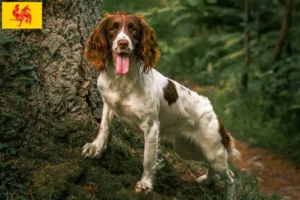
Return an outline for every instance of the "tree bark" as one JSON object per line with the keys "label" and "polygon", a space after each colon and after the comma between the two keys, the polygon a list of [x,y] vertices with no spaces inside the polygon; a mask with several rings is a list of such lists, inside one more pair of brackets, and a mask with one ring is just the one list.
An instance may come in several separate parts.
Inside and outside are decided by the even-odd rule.
{"label": "tree bark", "polygon": [[[32,118],[39,119],[46,115],[54,115],[60,119],[68,115],[78,118],[84,119],[92,114],[96,119],[100,119],[100,99],[95,84],[97,73],[89,68],[83,57],[83,53],[85,42],[92,29],[97,25],[101,18],[101,0],[85,1],[76,0],[74,1],[65,1],[63,0],[55,1],[43,0],[43,29],[39,30],[8,31],[3,30],[4,35],[21,42],[10,48],[24,48],[24,45],[33,44],[35,47],[35,52],[26,59],[18,58],[14,62],[22,62],[33,66],[34,70],[31,74],[34,80],[30,87],[27,87],[27,118]],[[6,108],[9,110],[14,109]]]}
{"label": "tree bark", "polygon": [[[98,73],[89,67],[83,56],[85,42],[93,28],[97,26],[101,18],[101,12],[102,0],[92,0],[88,1],[76,0],[43,0],[43,28],[39,30],[1,30],[0,34],[6,38],[15,39],[15,42],[4,43],[0,41],[0,64],[1,70],[0,75],[0,145],[1,149],[0,164],[9,167],[2,172],[6,174],[8,170],[17,170],[20,174],[10,171],[15,176],[15,182],[19,180],[29,187],[27,194],[34,190],[37,199],[48,199],[52,194],[52,199],[64,199],[69,186],[82,172],[82,166],[75,165],[80,159],[79,152],[82,145],[92,139],[97,130],[97,121],[100,121],[102,105],[101,98],[96,86],[96,80]],[[11,184],[6,180],[0,187],[0,199],[7,199],[6,193],[12,198],[19,196],[13,192],[18,190],[16,183]],[[51,180],[63,181],[64,184],[57,184],[49,180],[40,182],[49,176],[45,165],[52,161],[53,176],[57,174],[57,178]],[[72,161],[68,159],[71,147],[76,159]],[[16,168],[11,169],[9,163],[13,163]],[[54,163],[61,163],[54,167]],[[44,188],[50,188],[47,192]],[[11,179],[9,174],[7,180]],[[72,171],[73,166],[76,170]]]}
{"label": "tree bark", "polygon": [[287,41],[288,31],[291,24],[291,18],[292,10],[293,0],[285,0],[285,9],[284,14],[281,25],[280,34],[279,38],[274,49],[272,60],[272,63],[275,63],[278,59],[279,61],[286,39]]}

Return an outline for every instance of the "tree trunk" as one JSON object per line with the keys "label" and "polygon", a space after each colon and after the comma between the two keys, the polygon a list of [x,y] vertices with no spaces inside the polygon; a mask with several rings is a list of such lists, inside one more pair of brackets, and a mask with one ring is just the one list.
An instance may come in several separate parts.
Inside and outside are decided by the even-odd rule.
{"label": "tree trunk", "polygon": [[255,0],[254,3],[257,5],[254,5],[255,11],[256,28],[257,29],[256,32],[257,48],[257,64],[259,69],[261,69],[261,61],[260,57],[261,53],[261,21],[260,17],[261,13],[261,4],[259,0]]}
{"label": "tree trunk", "polygon": [[90,69],[84,60],[83,53],[85,41],[93,28],[97,25],[100,20],[100,14],[101,0],[85,1],[76,0],[74,1],[43,1],[43,30],[32,30],[16,31],[12,32],[3,30],[4,34],[21,42],[20,46],[31,44],[35,45],[36,51],[28,58],[19,61],[34,66],[34,70],[31,75],[35,79],[27,91],[27,98],[30,108],[27,116],[38,119],[45,115],[53,114],[59,118],[69,115],[75,116],[86,116],[92,114],[98,119],[100,111],[97,108],[101,102],[97,92],[94,92],[95,86],[93,77],[98,75]]}
{"label": "tree trunk", "polygon": [[[8,198],[2,189],[6,187],[10,198],[16,198],[16,194],[10,194],[17,188],[16,180],[30,181],[27,185],[30,189],[26,193],[32,193],[33,188],[38,199],[48,199],[51,194],[53,199],[62,199],[67,189],[62,184],[58,186],[51,186],[53,191],[47,193],[43,189],[47,183],[40,183],[47,176],[40,173],[46,169],[38,169],[46,164],[41,160],[55,160],[59,155],[61,160],[69,155],[67,149],[71,147],[79,148],[96,134],[97,124],[101,115],[101,98],[96,86],[97,72],[89,68],[83,57],[85,42],[93,28],[97,26],[101,18],[101,12],[102,0],[83,1],[79,0],[43,0],[43,30],[20,30],[16,31],[2,30],[0,44],[0,65],[1,69],[0,88],[0,129],[1,133],[0,150],[6,153],[0,156],[0,164],[14,163],[21,175],[14,178],[11,184],[6,180],[1,186],[0,199]],[[75,170],[75,175],[65,172],[59,176],[66,176],[64,181],[74,180],[81,173]],[[62,165],[78,168],[73,164]],[[7,38],[17,40],[8,42]],[[67,167],[61,170],[69,170]],[[7,167],[7,171],[12,169]],[[57,172],[61,171],[59,167]]]}
{"label": "tree trunk", "polygon": [[272,59],[272,63],[274,63],[278,60],[279,60],[286,40],[287,40],[288,31],[291,24],[291,16],[292,12],[293,0],[285,0],[285,8],[284,15],[282,20],[280,32],[280,36],[276,45],[274,49],[273,57]]}
{"label": "tree trunk", "polygon": [[249,42],[249,24],[250,14],[249,1],[251,0],[244,0],[245,18],[244,36],[244,42],[245,56],[244,61],[245,67],[244,72],[242,76],[242,83],[243,91],[247,91],[248,87],[248,75],[250,59]]}

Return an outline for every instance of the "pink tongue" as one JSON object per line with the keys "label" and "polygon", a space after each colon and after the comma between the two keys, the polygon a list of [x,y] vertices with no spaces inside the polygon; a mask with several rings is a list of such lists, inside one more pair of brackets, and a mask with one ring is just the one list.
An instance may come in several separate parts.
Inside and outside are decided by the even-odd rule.
{"label": "pink tongue", "polygon": [[117,55],[116,64],[116,70],[118,74],[123,75],[127,74],[129,70],[129,57],[127,56],[123,56]]}

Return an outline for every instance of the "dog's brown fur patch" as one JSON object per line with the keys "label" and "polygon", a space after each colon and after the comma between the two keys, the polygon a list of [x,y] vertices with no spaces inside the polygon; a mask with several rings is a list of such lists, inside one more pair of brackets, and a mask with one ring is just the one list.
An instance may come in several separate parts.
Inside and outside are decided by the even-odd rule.
{"label": "dog's brown fur patch", "polygon": [[168,85],[164,88],[163,89],[164,94],[164,98],[168,103],[170,107],[171,105],[171,104],[176,102],[178,98],[178,95],[175,84],[170,80],[168,80]]}
{"label": "dog's brown fur patch", "polygon": [[231,144],[232,140],[231,142],[232,139],[230,135],[226,130],[221,119],[218,117],[217,117],[219,124],[219,134],[221,135],[222,139],[222,143],[227,150],[228,150],[231,148]]}

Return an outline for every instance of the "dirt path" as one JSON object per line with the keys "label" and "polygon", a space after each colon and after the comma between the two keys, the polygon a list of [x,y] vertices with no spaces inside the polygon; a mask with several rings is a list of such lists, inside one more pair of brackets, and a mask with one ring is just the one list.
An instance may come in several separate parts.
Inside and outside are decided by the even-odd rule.
{"label": "dirt path", "polygon": [[259,188],[264,192],[269,194],[276,193],[282,195],[284,200],[300,200],[300,169],[293,165],[286,159],[282,156],[274,153],[268,150],[256,147],[254,148],[249,147],[246,143],[240,141],[236,141],[236,147],[240,151],[242,155],[241,159],[233,162],[236,167],[245,172],[250,172],[254,175],[258,177],[259,184]]}

